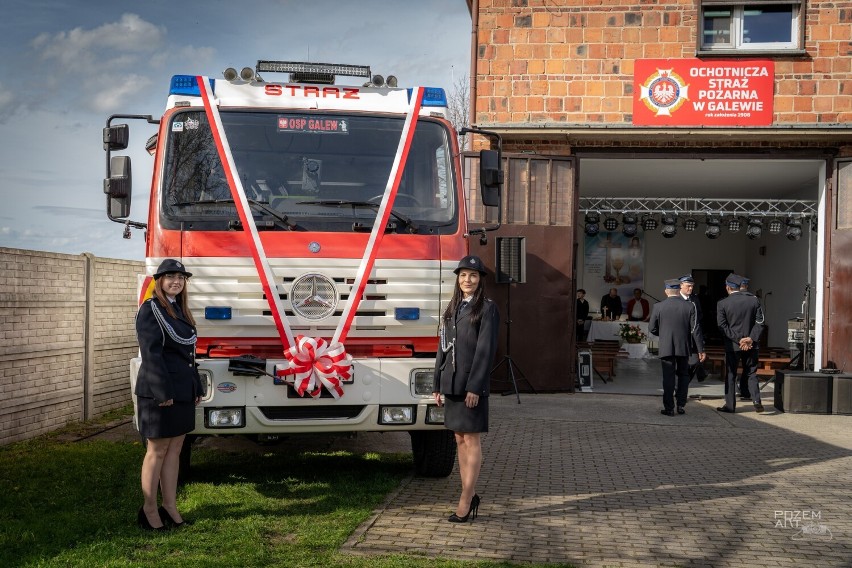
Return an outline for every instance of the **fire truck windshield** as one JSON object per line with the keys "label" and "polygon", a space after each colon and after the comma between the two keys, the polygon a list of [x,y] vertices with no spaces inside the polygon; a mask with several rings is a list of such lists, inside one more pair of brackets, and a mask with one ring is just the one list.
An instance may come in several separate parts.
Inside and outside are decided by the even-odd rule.
{"label": "fire truck windshield", "polygon": [[[221,113],[225,134],[240,179],[256,221],[273,230],[348,231],[371,226],[388,182],[404,123],[404,117],[353,115],[310,112],[229,111]],[[233,230],[239,218],[204,110],[186,110],[171,117],[161,187],[161,219],[163,228],[212,231]],[[419,118],[394,204],[391,231],[395,226],[408,233],[443,234],[454,232],[459,220],[447,129],[441,123],[427,118]]]}

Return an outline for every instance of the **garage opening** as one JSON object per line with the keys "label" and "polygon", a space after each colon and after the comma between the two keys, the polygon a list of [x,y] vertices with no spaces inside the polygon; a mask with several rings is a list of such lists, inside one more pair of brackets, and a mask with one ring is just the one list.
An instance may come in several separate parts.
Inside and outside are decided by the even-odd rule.
{"label": "garage opening", "polygon": [[[761,299],[768,326],[761,346],[766,358],[778,353],[777,367],[784,357],[799,358],[791,364],[801,364],[803,344],[793,340],[792,333],[809,321],[809,349],[804,356],[811,368],[820,368],[822,285],[823,248],[817,228],[823,225],[826,159],[788,155],[749,155],[737,156],[577,152],[579,210],[576,225],[576,286],[585,290],[590,309],[589,339],[612,335],[610,339],[624,343],[618,332],[625,321],[601,322],[602,299],[614,289],[623,306],[618,321],[643,313],[638,309],[627,315],[628,302],[638,294],[650,305],[664,298],[663,281],[692,273],[704,307],[703,330],[709,346],[721,346],[721,338],[715,323],[715,303],[725,295],[722,282],[730,271],[750,278],[749,291]],[[595,392],[658,394],[661,388],[659,362],[653,359],[655,343],[649,336],[647,354],[640,349],[631,349],[637,356],[624,357],[624,348],[614,362],[612,380],[595,382]],[[723,393],[723,382],[714,376],[701,387],[710,396]],[[711,369],[718,374],[722,367]]]}

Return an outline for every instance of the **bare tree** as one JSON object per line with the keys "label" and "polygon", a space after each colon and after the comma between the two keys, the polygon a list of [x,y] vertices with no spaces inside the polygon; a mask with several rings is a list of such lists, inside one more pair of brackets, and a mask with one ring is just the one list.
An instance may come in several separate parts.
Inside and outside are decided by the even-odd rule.
{"label": "bare tree", "polygon": [[[451,91],[448,96],[448,111],[449,119],[457,133],[462,127],[469,126],[470,88],[468,76],[464,75],[455,81]],[[460,146],[463,150],[467,148],[467,135],[458,137]]]}

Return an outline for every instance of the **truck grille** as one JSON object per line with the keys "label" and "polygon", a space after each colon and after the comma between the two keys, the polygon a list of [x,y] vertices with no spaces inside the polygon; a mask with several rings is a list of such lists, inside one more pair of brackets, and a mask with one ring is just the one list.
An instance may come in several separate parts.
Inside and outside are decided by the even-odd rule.
{"label": "truck grille", "polygon": [[[454,277],[449,266],[443,274],[440,260],[397,260],[379,259],[367,284],[348,337],[392,338],[401,337],[436,337],[438,328],[441,304],[449,301]],[[250,258],[197,257],[192,259],[193,276],[190,294],[190,307],[195,315],[202,315],[206,306],[228,306],[232,308],[232,319],[215,321],[198,318],[199,337],[277,337],[276,327],[255,267]],[[271,267],[281,304],[293,333],[317,337],[330,335],[338,325],[343,309],[352,290],[360,259],[270,258]],[[323,276],[324,296],[315,306],[296,287],[302,278],[311,275]],[[399,307],[412,307],[420,309],[420,319],[413,321],[395,320],[395,310]],[[328,308],[326,295],[336,294],[338,301],[333,309]],[[304,310],[294,309],[295,304],[300,302]]]}

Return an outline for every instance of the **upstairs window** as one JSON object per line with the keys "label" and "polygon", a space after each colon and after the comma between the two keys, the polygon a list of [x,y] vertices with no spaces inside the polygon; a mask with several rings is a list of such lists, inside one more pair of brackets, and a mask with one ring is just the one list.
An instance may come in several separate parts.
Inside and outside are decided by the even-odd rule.
{"label": "upstairs window", "polygon": [[702,0],[699,36],[699,52],[710,53],[719,51],[754,52],[787,51],[801,49],[804,2],[800,0],[783,0],[767,1],[753,0],[747,3],[724,0]]}

